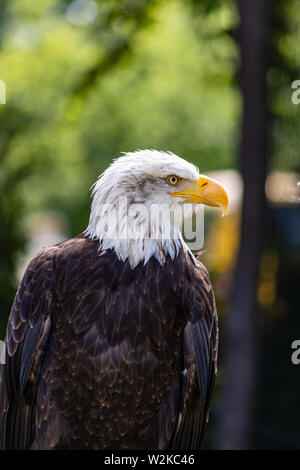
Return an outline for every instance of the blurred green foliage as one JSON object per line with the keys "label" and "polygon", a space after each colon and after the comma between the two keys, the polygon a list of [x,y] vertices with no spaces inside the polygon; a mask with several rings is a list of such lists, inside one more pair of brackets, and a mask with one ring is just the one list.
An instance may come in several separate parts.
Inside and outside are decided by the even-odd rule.
{"label": "blurred green foliage", "polygon": [[270,96],[269,101],[270,112],[273,117],[272,136],[272,161],[273,167],[285,171],[292,170],[300,172],[299,143],[299,127],[300,109],[298,105],[292,105],[291,98],[293,90],[291,87],[293,81],[298,80],[300,76],[300,3],[294,0],[282,0],[275,2],[272,6],[273,11],[272,34],[272,56],[267,78]]}
{"label": "blurred green foliage", "polygon": [[[66,205],[67,210],[76,209],[78,219],[78,204],[88,197],[87,188],[110,161],[122,151],[149,147],[172,150],[193,160],[203,169],[219,168],[233,165],[239,97],[233,85],[233,78],[237,51],[233,40],[223,32],[219,17],[213,14],[209,21],[193,15],[192,8],[178,1],[151,3],[148,26],[134,33],[130,43],[130,54],[121,55],[118,65],[98,75],[90,84],[88,79],[93,65],[98,64],[107,52],[104,45],[107,40],[110,45],[130,26],[116,15],[113,23],[102,28],[101,20],[109,8],[126,2],[99,2],[98,23],[83,27],[70,24],[66,17],[67,5],[45,0],[41,2],[17,1],[11,2],[8,26],[1,54],[1,79],[6,82],[8,103],[27,115],[24,121],[28,130],[16,133],[10,144],[6,157],[8,171],[13,172],[26,162],[32,163],[32,173],[19,187],[28,209],[39,208],[44,205]],[[230,22],[233,15],[229,7],[225,7],[217,14]],[[72,221],[73,232],[81,230],[86,222]],[[1,116],[5,120],[8,107],[1,106]],[[64,181],[57,192],[57,181]],[[215,35],[213,42],[207,39],[208,35]],[[40,162],[44,168],[35,168]],[[27,123],[32,120],[30,130]]]}

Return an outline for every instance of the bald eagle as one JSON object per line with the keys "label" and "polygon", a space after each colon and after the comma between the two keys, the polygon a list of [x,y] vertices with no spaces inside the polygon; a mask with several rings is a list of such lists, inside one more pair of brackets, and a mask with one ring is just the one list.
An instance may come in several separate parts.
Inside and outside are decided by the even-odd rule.
{"label": "bald eagle", "polygon": [[201,204],[227,209],[228,197],[223,187],[215,181],[199,173],[196,167],[172,153],[145,150],[125,154],[115,160],[99,178],[94,186],[89,224],[85,232],[60,244],[42,249],[29,264],[16,294],[7,325],[5,363],[1,365],[0,418],[0,444],[2,449],[148,449],[197,449],[202,441],[215,380],[218,339],[217,316],[213,291],[206,268],[192,255],[180,232],[181,216],[169,217],[185,204],[193,211]]}

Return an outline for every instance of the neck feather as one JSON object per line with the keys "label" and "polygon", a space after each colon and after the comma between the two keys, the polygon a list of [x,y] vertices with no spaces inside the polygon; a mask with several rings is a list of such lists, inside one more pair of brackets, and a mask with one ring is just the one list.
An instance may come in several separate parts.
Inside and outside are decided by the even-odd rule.
{"label": "neck feather", "polygon": [[156,207],[154,211],[144,205],[132,206],[128,205],[128,201],[122,201],[121,197],[118,202],[111,206],[104,204],[100,206],[97,202],[93,202],[89,224],[85,232],[86,235],[93,239],[98,239],[103,250],[113,249],[120,260],[124,261],[128,260],[133,269],[140,262],[147,263],[151,257],[155,257],[162,266],[169,255],[173,259],[181,250],[190,251],[183,239],[179,228],[180,222],[174,219],[167,207]]}

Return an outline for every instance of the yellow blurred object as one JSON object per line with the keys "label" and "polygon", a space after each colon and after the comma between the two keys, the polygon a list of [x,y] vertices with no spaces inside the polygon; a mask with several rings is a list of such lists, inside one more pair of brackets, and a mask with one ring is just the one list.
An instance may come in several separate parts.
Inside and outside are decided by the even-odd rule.
{"label": "yellow blurred object", "polygon": [[208,235],[207,252],[206,259],[210,269],[214,270],[221,274],[233,270],[235,266],[237,256],[237,252],[239,244],[240,216],[239,211],[232,212],[225,218],[220,219],[216,218],[213,222]]}
{"label": "yellow blurred object", "polygon": [[262,254],[260,265],[260,272],[258,288],[258,302],[262,307],[267,308],[273,305],[275,301],[276,297],[276,278],[278,266],[278,257],[274,251],[268,250]]}
{"label": "yellow blurred object", "polygon": [[264,307],[268,307],[268,306],[272,305],[275,299],[276,291],[276,283],[272,280],[264,280],[262,281],[261,281],[258,287],[258,300],[260,304]]}

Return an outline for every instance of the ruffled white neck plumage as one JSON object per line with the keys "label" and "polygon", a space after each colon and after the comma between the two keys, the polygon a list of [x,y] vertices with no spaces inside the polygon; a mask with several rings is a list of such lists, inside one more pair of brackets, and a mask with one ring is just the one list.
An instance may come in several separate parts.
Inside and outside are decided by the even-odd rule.
{"label": "ruffled white neck plumage", "polygon": [[121,261],[127,260],[133,269],[141,260],[145,265],[151,257],[155,257],[162,266],[169,255],[173,260],[180,250],[189,250],[182,237],[180,230],[176,223],[171,225],[172,214],[168,213],[164,213],[167,209],[163,207],[152,210],[146,206],[141,210],[137,212],[136,208],[132,209],[121,197],[114,205],[113,209],[105,203],[103,205],[95,204],[92,208],[90,222],[85,233],[92,239],[98,239],[103,250],[113,249],[116,254]]}

